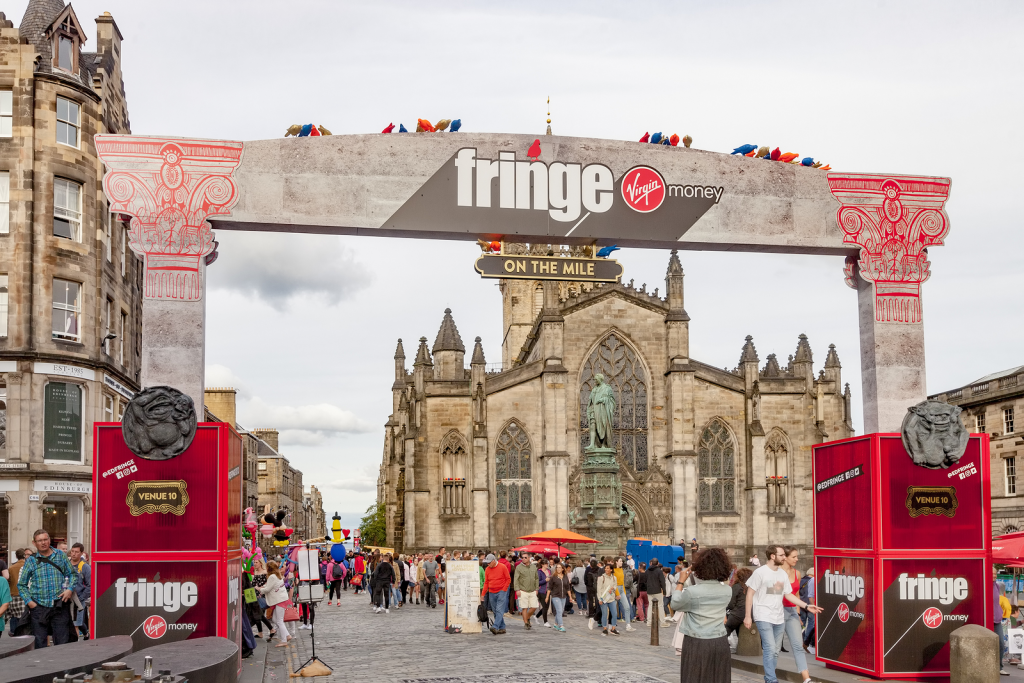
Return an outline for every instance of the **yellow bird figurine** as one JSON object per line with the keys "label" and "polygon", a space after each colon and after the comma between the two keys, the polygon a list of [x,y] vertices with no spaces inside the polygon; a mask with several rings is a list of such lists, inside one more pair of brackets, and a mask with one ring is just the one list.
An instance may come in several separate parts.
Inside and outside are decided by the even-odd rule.
{"label": "yellow bird figurine", "polygon": [[442,119],[437,122],[434,127],[437,132],[441,132],[447,129],[447,128],[451,123],[452,119]]}
{"label": "yellow bird figurine", "polygon": [[687,134],[682,138],[683,146],[689,149],[693,141],[691,136]]}

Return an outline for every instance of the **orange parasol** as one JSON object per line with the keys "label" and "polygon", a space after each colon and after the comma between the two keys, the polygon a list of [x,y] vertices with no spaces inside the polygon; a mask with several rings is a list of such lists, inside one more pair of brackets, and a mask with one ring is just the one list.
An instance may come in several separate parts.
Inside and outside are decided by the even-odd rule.
{"label": "orange parasol", "polygon": [[556,554],[560,557],[564,557],[576,554],[572,551],[561,547],[554,544],[537,542],[530,542],[532,543],[513,549],[517,551],[531,553],[537,553],[547,555],[552,554]]}
{"label": "orange parasol", "polygon": [[560,548],[562,544],[569,543],[582,543],[595,544],[600,542],[596,540],[571,531],[560,528],[554,529],[520,537],[519,539],[528,541],[554,543]]}

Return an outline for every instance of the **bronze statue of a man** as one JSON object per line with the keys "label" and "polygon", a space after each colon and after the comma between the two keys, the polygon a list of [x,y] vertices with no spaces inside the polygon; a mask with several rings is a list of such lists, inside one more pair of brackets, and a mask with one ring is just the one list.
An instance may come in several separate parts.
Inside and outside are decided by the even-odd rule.
{"label": "bronze statue of a man", "polygon": [[587,408],[587,413],[590,435],[590,448],[613,448],[613,423],[615,407],[615,397],[613,388],[605,382],[603,374],[598,373],[595,377],[596,384],[591,391]]}

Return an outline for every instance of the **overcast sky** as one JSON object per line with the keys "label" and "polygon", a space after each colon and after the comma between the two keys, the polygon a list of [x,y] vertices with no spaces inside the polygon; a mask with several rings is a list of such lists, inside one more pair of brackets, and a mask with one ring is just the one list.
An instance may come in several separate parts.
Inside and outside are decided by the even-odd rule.
{"label": "overcast sky", "polygon": [[[412,128],[416,119],[462,118],[464,131],[543,133],[547,95],[557,135],[636,140],[647,130],[691,135],[697,148],[726,152],[743,143],[765,144],[827,161],[836,170],[936,175],[954,179],[947,208],[952,228],[944,246],[930,249],[932,278],[923,289],[930,394],[962,385],[986,374],[1021,364],[1022,220],[1012,204],[1024,180],[1016,138],[1022,122],[1024,4],[1013,2],[787,3],[627,2],[401,3],[82,0],[73,4],[95,48],[93,18],[110,10],[124,36],[123,67],[133,133],[247,140],[280,137],[290,124],[314,122],[337,134],[378,132],[391,121]],[[374,499],[384,424],[390,411],[395,340],[403,337],[410,365],[419,336],[434,340],[445,307],[450,307],[466,345],[481,335],[489,362],[500,362],[501,304],[496,284],[476,277],[474,244],[358,237],[272,236],[220,231],[220,258],[209,272],[207,383],[239,388],[239,421],[245,428],[282,428],[281,449],[323,493],[328,517],[337,509],[349,526]],[[830,343],[835,343],[854,394],[855,426],[862,428],[855,293],[843,284],[842,258],[682,252],[693,358],[722,367],[735,367],[745,335],[752,334],[760,356],[793,354],[799,333],[808,334],[818,370]],[[625,278],[663,289],[667,251],[622,250]],[[26,5],[8,2],[8,17],[18,23]]]}

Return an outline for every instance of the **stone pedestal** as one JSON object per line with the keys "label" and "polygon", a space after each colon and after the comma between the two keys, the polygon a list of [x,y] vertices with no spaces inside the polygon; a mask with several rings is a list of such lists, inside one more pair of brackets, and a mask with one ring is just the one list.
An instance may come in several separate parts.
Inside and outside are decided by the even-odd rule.
{"label": "stone pedestal", "polygon": [[987,683],[999,680],[999,640],[994,631],[978,625],[965,625],[953,631],[950,636],[950,683]]}
{"label": "stone pedestal", "polygon": [[762,650],[760,635],[756,628],[748,629],[741,625],[737,632],[738,636],[738,644],[736,654],[740,656],[761,656]]}
{"label": "stone pedestal", "polygon": [[581,511],[575,527],[575,531],[599,540],[599,544],[591,547],[595,554],[617,554],[625,550],[627,531],[621,514],[622,498],[622,488],[615,448],[586,447],[581,468],[580,491]]}

